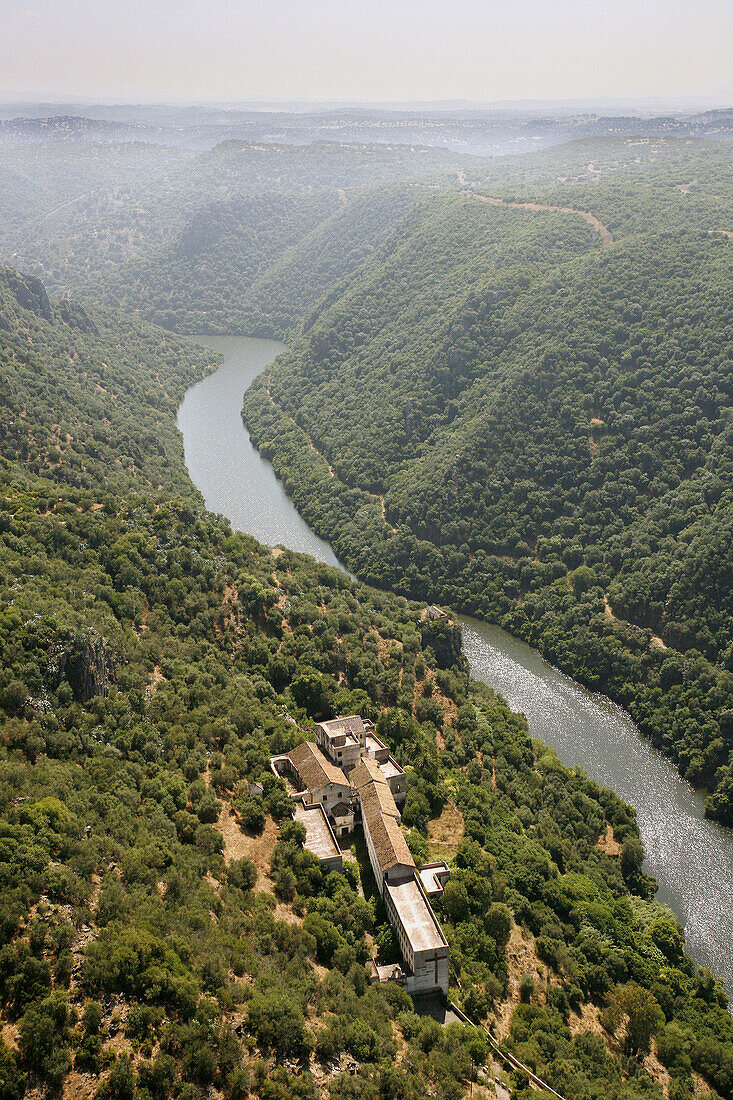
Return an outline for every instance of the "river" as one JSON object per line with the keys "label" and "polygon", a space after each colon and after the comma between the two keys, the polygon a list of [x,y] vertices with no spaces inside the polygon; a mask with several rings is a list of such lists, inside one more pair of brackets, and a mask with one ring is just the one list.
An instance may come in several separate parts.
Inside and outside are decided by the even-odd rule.
{"label": "river", "polygon": [[[538,653],[495,626],[462,617],[464,649],[473,677],[495,688],[515,710],[525,713],[531,733],[553,747],[566,765],[581,767],[589,777],[612,789],[635,807],[646,855],[645,869],[659,881],[658,899],[669,905],[685,928],[688,950],[698,964],[708,966],[723,979],[730,996],[733,990],[733,833],[704,819],[704,800],[679,774],[671,763],[644,740],[628,715],[602,695],[592,694],[547,663]],[[242,397],[249,384],[284,347],[275,341],[238,337],[196,337],[197,342],[223,353],[223,365],[212,375],[188,389],[177,415],[189,474],[201,492],[210,511],[225,515],[236,529],[245,531],[267,545],[281,544],[333,565],[340,565],[329,545],[311,531],[284,491],[269,462],[263,460],[252,445],[241,418]]]}

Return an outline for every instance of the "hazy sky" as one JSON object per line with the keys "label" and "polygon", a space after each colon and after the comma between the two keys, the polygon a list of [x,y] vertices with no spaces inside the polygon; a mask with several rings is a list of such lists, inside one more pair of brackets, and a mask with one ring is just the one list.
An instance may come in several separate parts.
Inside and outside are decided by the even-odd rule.
{"label": "hazy sky", "polygon": [[0,0],[0,95],[7,97],[95,98],[109,100],[226,100],[281,99],[420,100],[465,98],[475,100],[625,96],[698,97],[730,95],[733,90],[733,0],[357,0],[27,0]]}

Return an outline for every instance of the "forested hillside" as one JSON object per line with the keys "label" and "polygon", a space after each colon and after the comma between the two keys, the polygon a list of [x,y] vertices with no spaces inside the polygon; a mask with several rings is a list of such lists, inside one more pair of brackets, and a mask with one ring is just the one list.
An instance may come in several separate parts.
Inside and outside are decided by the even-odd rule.
{"label": "forested hillside", "polygon": [[626,707],[645,733],[674,758],[684,775],[711,788],[710,814],[733,824],[731,763],[733,696],[733,605],[731,601],[731,449],[733,314],[731,310],[733,207],[730,152],[725,148],[608,141],[576,149],[556,150],[491,166],[474,180],[463,178],[463,194],[425,201],[405,219],[371,260],[313,314],[289,349],[246,395],[245,414],[252,436],[280,473],[303,514],[359,576],[413,596],[429,596],[501,622],[591,687],[601,688]]}
{"label": "forested hillside", "polygon": [[42,282],[5,267],[0,272],[0,455],[9,461],[20,460],[29,471],[101,493],[108,489],[189,491],[190,485],[182,464],[182,449],[174,415],[186,387],[212,367],[203,350],[167,340],[161,331],[125,320],[107,310],[87,311],[78,301],[63,299],[51,303]]}
{"label": "forested hillside", "polygon": [[[193,157],[181,151],[136,143],[107,146],[75,143],[67,145],[38,144],[0,145],[0,167],[3,183],[0,199],[0,237],[5,259],[18,253],[27,263],[41,261],[50,273],[58,263],[72,266],[86,263],[96,238],[89,225],[85,231],[84,222],[102,217],[109,220],[103,243],[97,240],[99,251],[114,253],[115,244],[128,248],[133,237],[140,232],[139,219],[143,212],[139,200],[155,184],[166,186]],[[79,251],[80,233],[85,233],[83,256]],[[42,247],[44,251],[43,261],[32,254]],[[132,203],[138,218],[130,218],[129,210]],[[155,225],[145,226],[145,233],[154,232]],[[123,223],[121,213],[123,209],[129,212]],[[66,256],[61,255],[65,243]]]}
{"label": "forested hillside", "polygon": [[296,194],[277,194],[217,202],[200,208],[173,240],[144,259],[124,266],[105,282],[104,297],[178,332],[242,332],[269,337],[285,337],[322,296],[368,257],[419,195],[415,186],[365,190],[350,199],[331,190]]}
{"label": "forested hillside", "polygon": [[227,141],[202,154],[140,144],[99,146],[0,146],[0,169],[7,184],[0,198],[0,256],[43,279],[52,290],[71,291],[137,312],[145,318],[177,331],[238,332],[282,336],[345,274],[352,272],[376,247],[425,186],[448,180],[456,184],[458,165],[475,163],[438,150],[388,145],[342,145],[325,142],[296,146]]}
{"label": "forested hillside", "polygon": [[[565,768],[490,691],[468,684],[452,628],[425,619],[420,605],[371,589],[301,555],[265,548],[206,513],[186,474],[173,418],[180,391],[212,364],[190,345],[102,310],[48,297],[42,284],[6,268],[0,292],[0,340],[9,409],[2,431],[0,537],[0,876],[3,892],[0,956],[0,1096],[12,1098],[41,1093],[108,1098],[243,1097],[418,1100],[427,1095],[456,1100],[501,1071],[480,1029],[422,1018],[399,987],[368,984],[366,965],[374,952],[389,961],[396,947],[358,840],[342,873],[324,873],[289,822],[292,802],[267,767],[268,754],[294,746],[319,716],[356,711],[371,717],[409,776],[403,826],[416,859],[448,858],[454,868],[440,910],[450,946],[456,997],[554,1088],[579,1100],[733,1096],[733,1025],[720,987],[685,956],[682,929],[653,899],[633,812],[612,794]],[[520,1072],[509,1083],[515,1099],[535,1095]]]}

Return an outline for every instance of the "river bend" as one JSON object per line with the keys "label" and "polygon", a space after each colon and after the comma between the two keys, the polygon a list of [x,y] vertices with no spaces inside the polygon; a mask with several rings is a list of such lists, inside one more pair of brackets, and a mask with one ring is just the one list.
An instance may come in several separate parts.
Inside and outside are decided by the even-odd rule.
{"label": "river bend", "polygon": [[[733,833],[704,819],[704,801],[667,760],[642,737],[629,716],[605,697],[590,693],[544,661],[538,653],[497,627],[463,618],[464,650],[474,677],[498,691],[514,710],[525,713],[531,733],[553,747],[566,765],[581,767],[589,777],[612,789],[635,807],[646,856],[645,869],[659,881],[658,899],[669,905],[685,928],[688,950],[698,964],[710,966],[724,981],[730,996],[733,988]],[[242,396],[252,381],[284,347],[275,341],[238,337],[196,337],[196,341],[223,354],[223,363],[215,373],[189,389],[179,409],[178,425],[183,437],[187,468],[210,511],[225,515],[234,527],[269,545],[281,544],[335,566],[339,564],[330,546],[313,533],[292,504],[269,463],[258,455],[241,420]]]}

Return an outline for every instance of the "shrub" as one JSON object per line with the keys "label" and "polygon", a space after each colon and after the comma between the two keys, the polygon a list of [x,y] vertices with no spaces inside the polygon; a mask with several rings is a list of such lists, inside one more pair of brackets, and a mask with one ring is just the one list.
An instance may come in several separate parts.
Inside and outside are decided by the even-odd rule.
{"label": "shrub", "polygon": [[288,1058],[305,1059],[313,1046],[313,1039],[305,1024],[301,1009],[293,999],[281,994],[256,994],[250,1001],[247,1020],[249,1032],[255,1036],[260,1047],[266,1050],[272,1050],[279,1061]]}
{"label": "shrub", "polygon": [[521,1003],[525,1004],[529,1004],[535,991],[535,981],[531,974],[524,973],[520,979],[519,984],[519,994]]}
{"label": "shrub", "polygon": [[258,873],[256,865],[250,860],[245,857],[230,863],[227,870],[229,882],[233,886],[244,891],[251,890],[256,885],[258,877]]}

